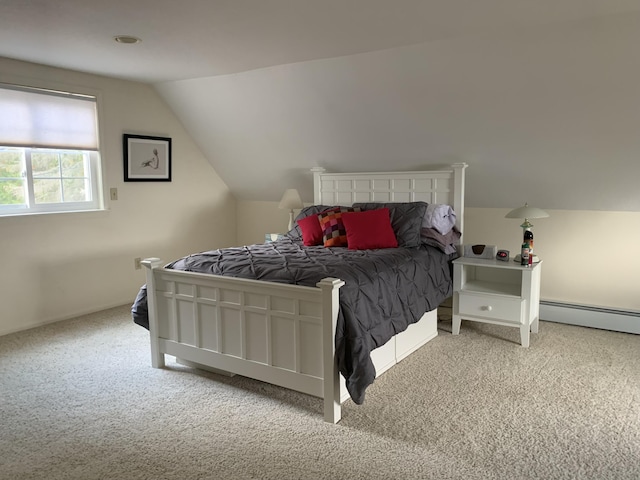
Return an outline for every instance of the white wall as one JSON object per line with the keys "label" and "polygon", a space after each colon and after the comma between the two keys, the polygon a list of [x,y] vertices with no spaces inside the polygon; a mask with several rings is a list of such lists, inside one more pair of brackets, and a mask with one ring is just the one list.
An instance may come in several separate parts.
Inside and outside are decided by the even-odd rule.
{"label": "white wall", "polygon": [[[109,203],[109,210],[104,212],[0,217],[0,335],[52,321],[131,302],[144,281],[143,270],[134,270],[134,258],[155,256],[168,260],[199,250],[234,245],[236,241],[236,201],[168,107],[150,86],[51,68],[0,58],[0,81],[46,85],[56,88],[79,86],[98,91],[101,97],[102,156],[106,187],[117,187],[119,199]],[[122,133],[154,135],[172,137],[173,180],[169,183],[123,183]]]}
{"label": "white wall", "polygon": [[[289,220],[289,211],[278,209],[278,202],[240,201],[237,202],[238,225],[237,230],[237,239],[239,245],[249,245],[264,242],[266,233],[286,233]],[[300,212],[296,210],[294,213],[294,217]]]}
{"label": "white wall", "polygon": [[[550,218],[532,219],[535,251],[544,262],[541,284],[541,300],[606,307],[617,309],[640,311],[640,256],[632,253],[640,243],[640,212],[621,212],[549,210]],[[503,218],[510,209],[468,208],[465,212],[465,242],[469,244],[493,244],[519,254],[522,237],[521,220]]]}
{"label": "white wall", "polygon": [[[533,224],[535,252],[543,261],[543,271],[541,285],[541,300],[605,307],[616,309],[640,311],[640,256],[636,251],[640,241],[640,212],[616,212],[549,210],[550,218],[531,220]],[[465,208],[465,243],[470,244],[487,244],[510,250],[512,255],[519,253],[522,240],[521,220],[503,218],[510,209],[476,208]],[[238,201],[238,240],[240,244],[263,243],[265,233],[277,233],[286,230],[288,219],[286,212],[277,209],[277,202]]]}

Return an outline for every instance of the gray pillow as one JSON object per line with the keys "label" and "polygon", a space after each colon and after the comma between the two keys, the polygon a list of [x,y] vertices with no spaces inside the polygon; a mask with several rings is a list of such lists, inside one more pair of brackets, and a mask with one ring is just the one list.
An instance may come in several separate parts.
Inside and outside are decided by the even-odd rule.
{"label": "gray pillow", "polygon": [[391,223],[398,242],[398,247],[418,247],[421,243],[421,228],[423,219],[426,213],[428,203],[420,201],[416,202],[395,203],[391,202],[387,203],[354,203],[352,207],[359,207],[363,210],[371,210],[381,208],[388,208],[389,210]]}

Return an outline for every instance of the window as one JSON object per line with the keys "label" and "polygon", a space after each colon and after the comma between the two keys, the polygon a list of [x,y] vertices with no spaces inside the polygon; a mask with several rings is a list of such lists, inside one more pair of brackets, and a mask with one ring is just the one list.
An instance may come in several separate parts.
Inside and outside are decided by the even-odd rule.
{"label": "window", "polygon": [[96,98],[92,96],[0,84],[0,171],[0,216],[20,214],[90,210],[102,209],[102,192],[100,178],[100,160],[98,146]]}

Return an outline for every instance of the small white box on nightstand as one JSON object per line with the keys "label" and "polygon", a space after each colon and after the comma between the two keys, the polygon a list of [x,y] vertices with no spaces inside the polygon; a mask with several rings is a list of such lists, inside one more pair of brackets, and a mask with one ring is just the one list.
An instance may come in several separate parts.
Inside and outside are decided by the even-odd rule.
{"label": "small white box on nightstand", "polygon": [[284,235],[280,233],[269,233],[265,234],[265,243],[270,243],[281,239],[284,238]]}
{"label": "small white box on nightstand", "polygon": [[497,252],[497,247],[494,245],[464,245],[463,255],[464,257],[486,259],[495,259]]}

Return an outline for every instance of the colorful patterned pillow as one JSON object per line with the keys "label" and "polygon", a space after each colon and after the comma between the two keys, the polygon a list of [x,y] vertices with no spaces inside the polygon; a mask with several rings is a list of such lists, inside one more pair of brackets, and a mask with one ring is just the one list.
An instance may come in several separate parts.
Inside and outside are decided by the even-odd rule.
{"label": "colorful patterned pillow", "polygon": [[348,245],[347,240],[347,236],[345,227],[341,217],[344,212],[359,212],[361,208],[340,207],[329,211],[318,214],[318,218],[323,234],[323,243],[325,247],[345,247]]}
{"label": "colorful patterned pillow", "polygon": [[[302,233],[303,243],[306,246],[310,246],[323,245],[323,232],[319,222],[317,211],[316,213],[297,220],[297,223]],[[334,209],[328,209],[321,213],[332,211]]]}

